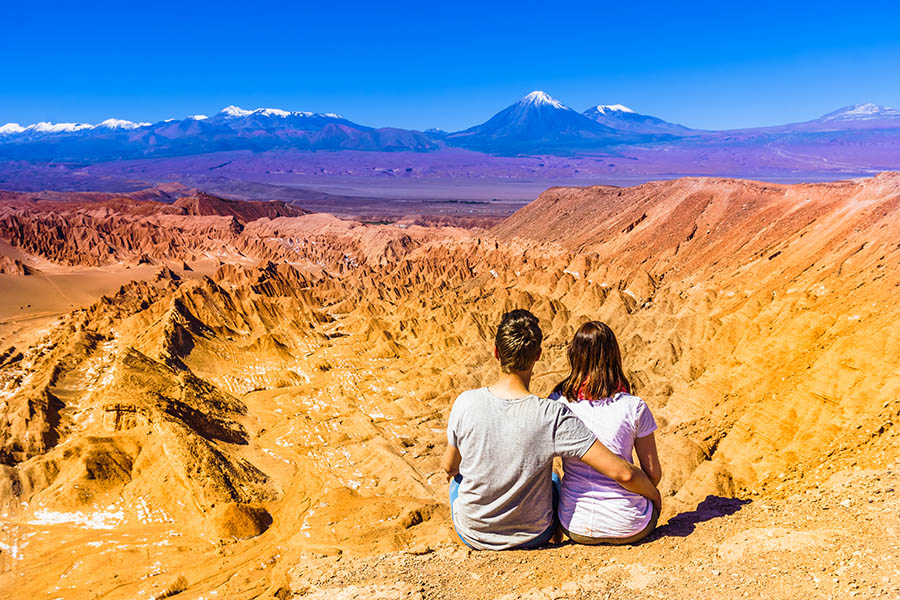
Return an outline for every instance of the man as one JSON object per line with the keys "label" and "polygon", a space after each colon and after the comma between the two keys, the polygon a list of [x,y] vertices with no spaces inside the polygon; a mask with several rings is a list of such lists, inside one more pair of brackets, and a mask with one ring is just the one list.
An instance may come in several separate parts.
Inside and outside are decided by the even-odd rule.
{"label": "man", "polygon": [[454,526],[462,541],[474,549],[491,550],[534,548],[547,543],[556,531],[555,489],[551,483],[552,461],[555,456],[578,458],[599,472],[617,481],[626,489],[645,496],[659,506],[660,494],[642,470],[610,452],[564,404],[535,396],[528,390],[534,365],[541,355],[542,334],[536,316],[522,309],[504,314],[496,332],[494,354],[499,363],[500,372],[495,382],[489,386],[460,394],[453,405],[448,422],[448,446],[441,463],[450,478],[451,513]]}

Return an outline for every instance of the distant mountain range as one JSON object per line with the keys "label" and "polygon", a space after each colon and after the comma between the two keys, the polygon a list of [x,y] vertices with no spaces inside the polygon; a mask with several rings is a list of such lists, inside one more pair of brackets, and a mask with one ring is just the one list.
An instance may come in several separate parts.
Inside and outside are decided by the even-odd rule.
{"label": "distant mountain range", "polygon": [[457,148],[497,155],[585,155],[613,153],[623,148],[659,145],[740,143],[793,144],[800,140],[805,148],[831,143],[837,138],[842,144],[862,143],[900,136],[900,110],[871,104],[847,106],[811,121],[778,126],[722,131],[697,130],[637,112],[621,104],[596,105],[580,113],[541,91],[534,91],[477,126],[451,133],[432,128],[424,132],[394,128],[376,128],[360,125],[333,113],[293,112],[269,108],[246,110],[231,105],[210,118],[199,114],[181,120],[171,119],[152,124],[109,119],[97,125],[43,122],[27,126],[11,123],[0,126],[0,160],[49,161],[95,163],[123,159],[182,156],[241,150],[263,152],[271,150],[328,151],[348,150],[389,152],[399,151],[432,152],[447,148]]}
{"label": "distant mountain range", "polygon": [[74,123],[40,123],[25,127],[12,123],[0,126],[0,159],[32,160],[81,161],[91,162],[163,156],[180,156],[234,150],[264,151],[281,148],[300,150],[432,151],[438,148],[424,133],[396,128],[373,128],[357,124],[331,113],[292,112],[268,108],[246,110],[230,105],[212,117],[197,115],[180,120],[171,119],[152,124],[111,119],[97,125]]}

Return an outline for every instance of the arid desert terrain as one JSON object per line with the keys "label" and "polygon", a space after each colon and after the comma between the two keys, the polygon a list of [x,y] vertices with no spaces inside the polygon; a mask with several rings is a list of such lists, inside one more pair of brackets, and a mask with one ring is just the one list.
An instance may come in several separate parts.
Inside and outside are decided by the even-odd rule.
{"label": "arid desert terrain", "polygon": [[[361,223],[276,202],[228,200],[197,192],[174,200],[159,194],[1,193],[0,215],[0,596],[11,598],[119,599],[380,598],[388,599],[643,598],[895,598],[900,596],[900,518],[897,513],[900,437],[900,172],[827,183],[781,185],[723,178],[687,178],[628,187],[551,188],[506,219],[408,219],[386,224]],[[656,415],[664,475],[662,528],[636,547],[589,547],[564,544],[535,552],[471,553],[455,539],[449,517],[446,480],[439,468],[449,410],[459,391],[484,384],[494,371],[492,337],[500,314],[520,306],[539,316],[546,340],[533,389],[546,394],[565,372],[565,346],[580,322],[601,318],[617,332],[629,378]]]}

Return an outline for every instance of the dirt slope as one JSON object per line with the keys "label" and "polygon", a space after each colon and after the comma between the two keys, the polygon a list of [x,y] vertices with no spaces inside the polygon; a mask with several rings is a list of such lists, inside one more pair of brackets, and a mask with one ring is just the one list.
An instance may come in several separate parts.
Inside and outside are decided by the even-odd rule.
{"label": "dirt slope", "polygon": [[[20,595],[121,598],[159,597],[183,576],[189,597],[253,598],[299,594],[338,598],[336,587],[355,586],[357,597],[495,598],[506,594],[596,597],[633,590],[650,597],[764,596],[771,584],[760,572],[775,566],[776,597],[790,597],[791,575],[798,571],[810,597],[896,590],[896,544],[875,534],[891,530],[900,410],[900,337],[896,317],[900,269],[900,175],[883,175],[873,179],[811,186],[773,186],[744,181],[692,179],[627,188],[553,189],[488,234],[449,228],[367,226],[319,214],[256,219],[241,225],[233,215],[131,214],[111,206],[58,210],[45,216],[10,207],[0,221],[12,245],[70,270],[146,257],[161,264],[154,280],[136,281],[53,322],[31,342],[0,351],[0,585]],[[622,344],[628,376],[658,417],[667,530],[636,550],[563,547],[543,553],[463,556],[454,545],[439,466],[448,409],[459,390],[483,384],[490,375],[492,329],[502,312],[523,305],[538,314],[547,337],[534,388],[546,393],[564,372],[564,346],[582,320],[598,317],[612,324]],[[176,262],[203,256],[225,263],[207,275],[186,271]],[[586,571],[599,554],[617,560]],[[837,561],[817,572],[822,554]],[[807,548],[789,558],[780,551]]]}
{"label": "dirt slope", "polygon": [[290,579],[282,588],[305,598],[336,600],[372,598],[412,600],[456,600],[474,598],[496,598],[500,600],[542,600],[616,598],[692,600],[698,598],[894,598],[900,595],[900,571],[897,560],[900,545],[892,532],[898,531],[900,520],[894,506],[900,478],[897,464],[883,470],[845,470],[800,494],[781,500],[756,501],[708,498],[695,510],[676,516],[640,545],[629,547],[586,547],[568,542],[535,552],[477,553],[453,543],[371,558],[308,556],[290,572]]}

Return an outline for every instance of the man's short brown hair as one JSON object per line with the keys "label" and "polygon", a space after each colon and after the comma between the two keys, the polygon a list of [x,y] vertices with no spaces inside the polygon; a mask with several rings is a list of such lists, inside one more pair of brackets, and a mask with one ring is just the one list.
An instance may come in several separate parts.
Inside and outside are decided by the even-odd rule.
{"label": "man's short brown hair", "polygon": [[542,332],[538,323],[538,318],[528,311],[523,309],[517,309],[506,313],[502,317],[495,336],[495,343],[498,353],[502,371],[506,373],[514,371],[524,371],[530,368],[540,355],[542,339]]}

